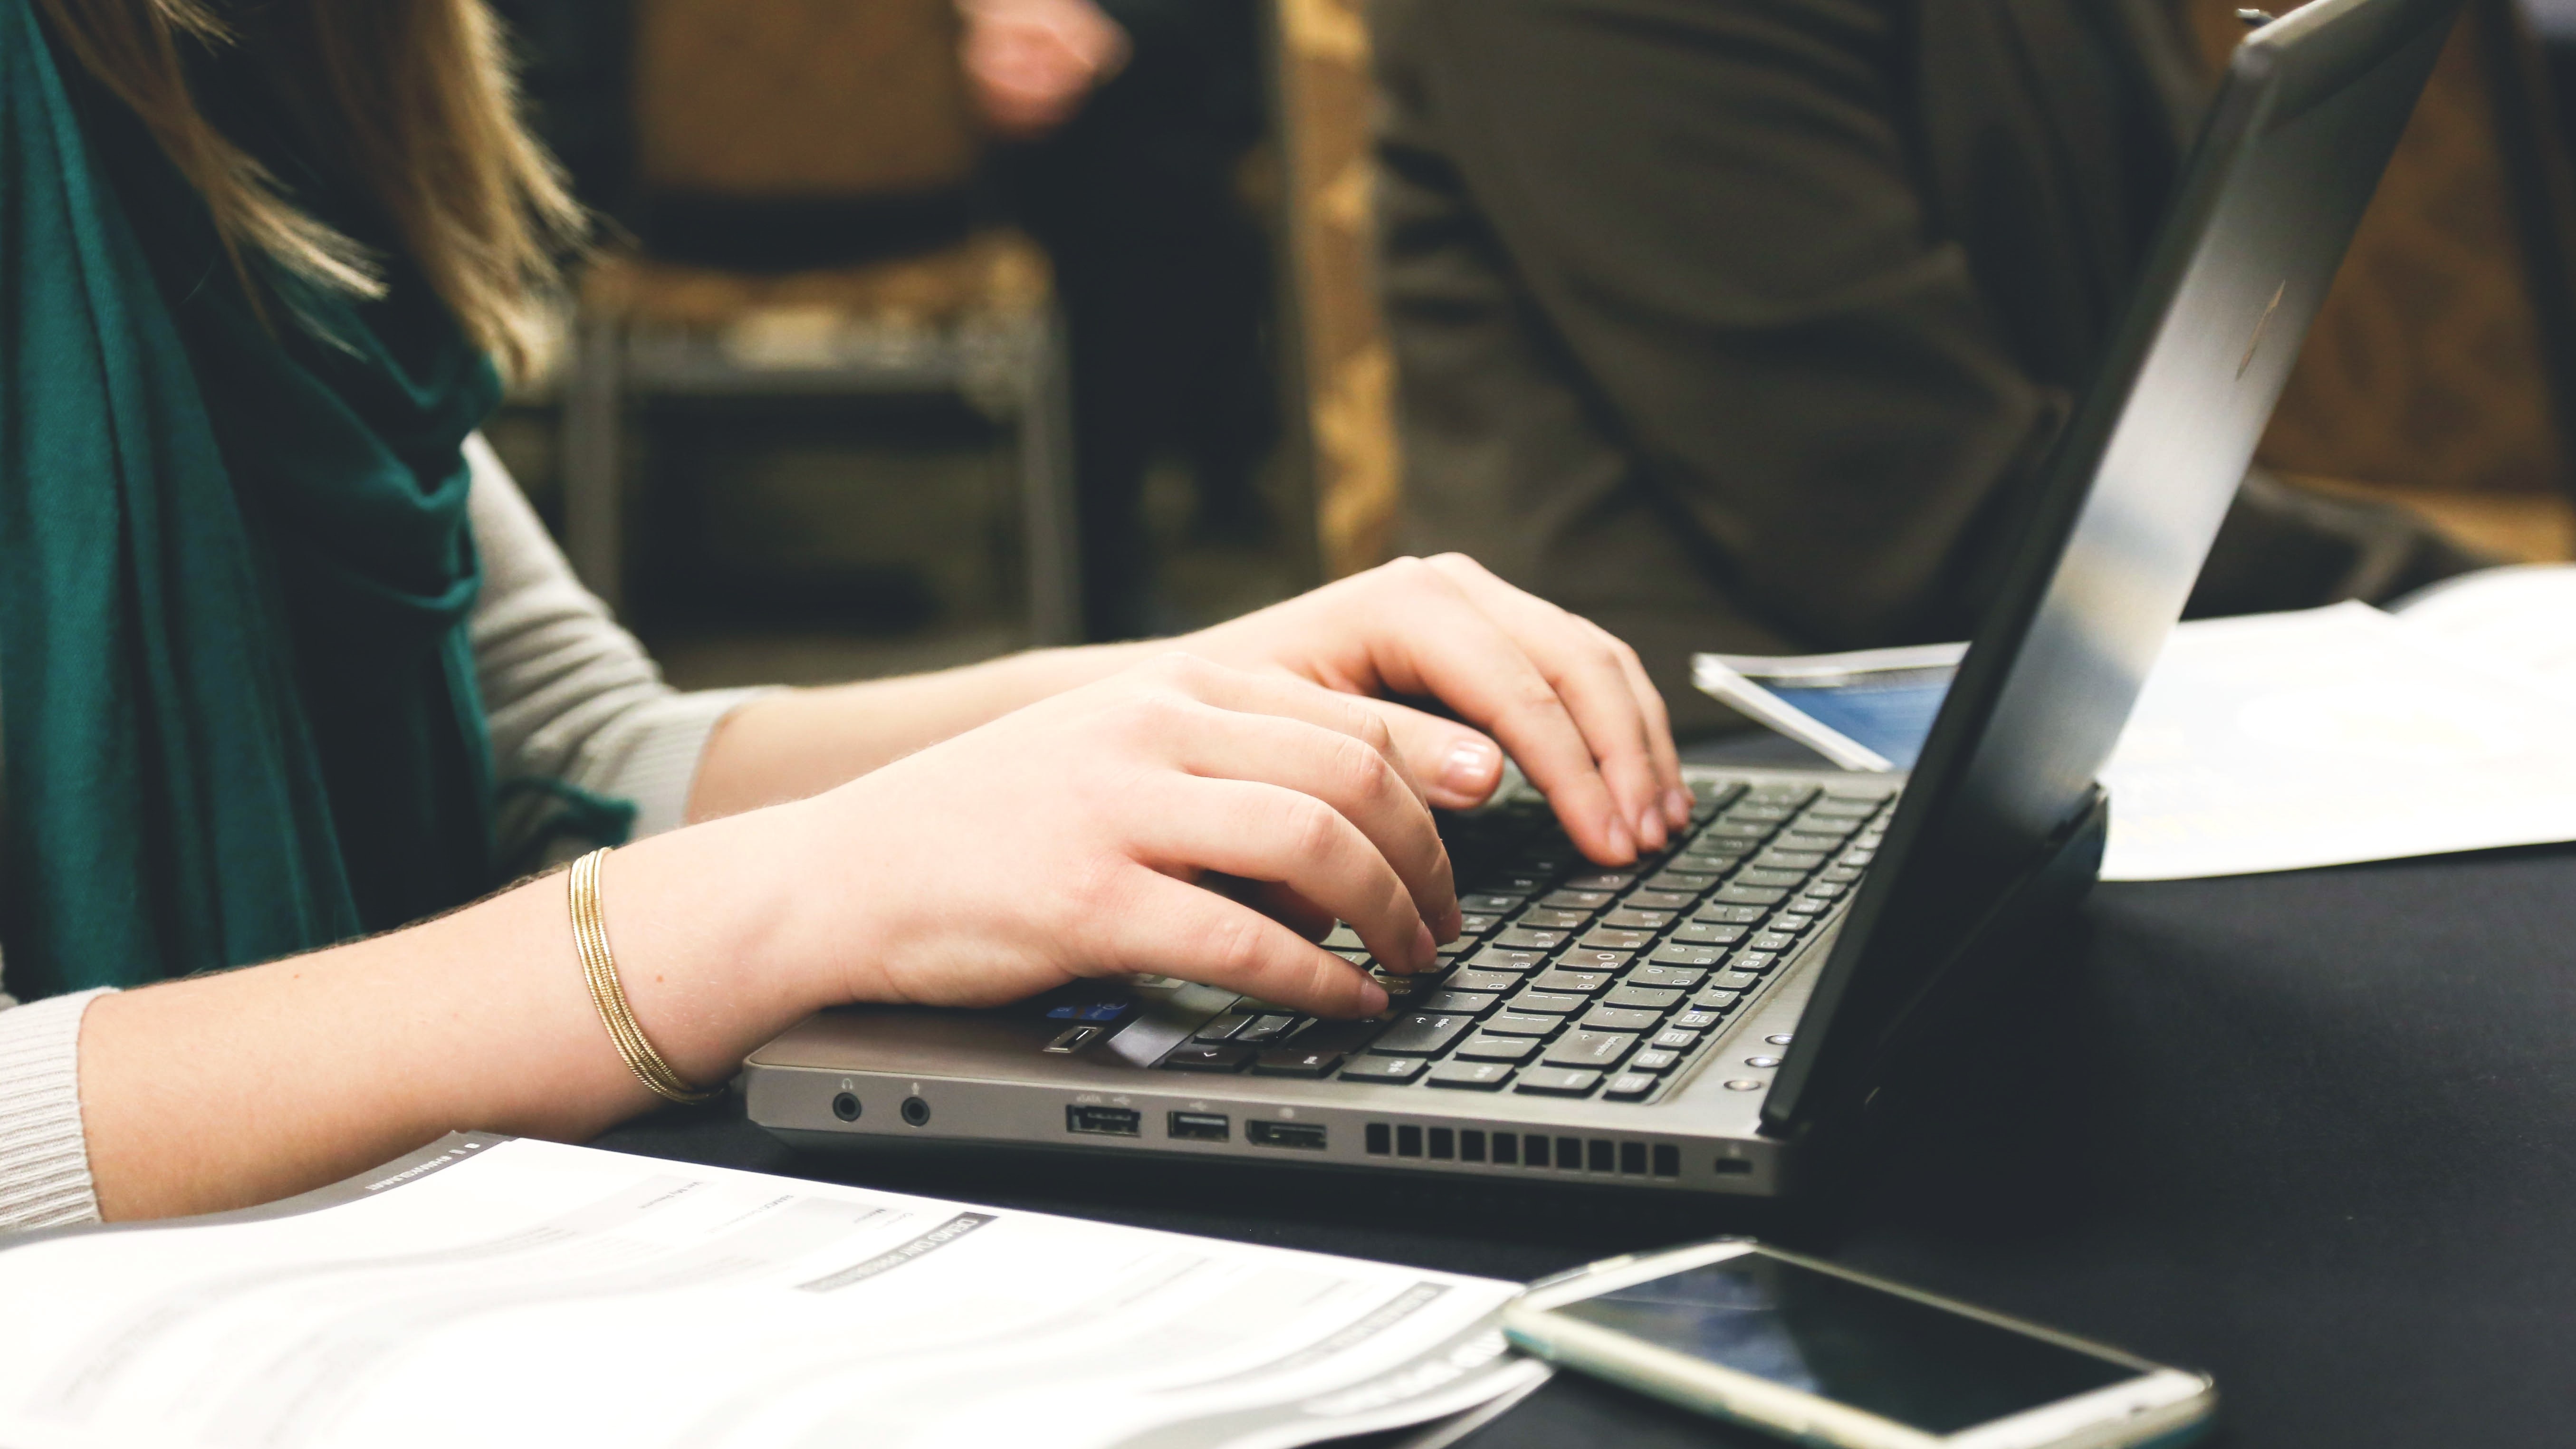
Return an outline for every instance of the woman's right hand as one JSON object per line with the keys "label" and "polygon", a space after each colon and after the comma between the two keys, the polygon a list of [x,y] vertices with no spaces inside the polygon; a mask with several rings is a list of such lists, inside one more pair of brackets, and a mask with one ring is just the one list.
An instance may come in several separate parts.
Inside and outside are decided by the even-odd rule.
{"label": "woman's right hand", "polygon": [[1252,674],[1174,653],[1029,706],[804,802],[777,808],[775,826],[791,830],[801,897],[768,944],[805,967],[828,1000],[981,1006],[1017,1000],[1082,976],[1167,973],[1325,1015],[1365,1015],[1385,1007],[1386,994],[1359,969],[1312,943],[1335,917],[1349,922],[1378,960],[1398,973],[1426,970],[1460,925],[1449,862],[1418,783],[1405,771],[1381,716],[1360,699],[1275,673]]}

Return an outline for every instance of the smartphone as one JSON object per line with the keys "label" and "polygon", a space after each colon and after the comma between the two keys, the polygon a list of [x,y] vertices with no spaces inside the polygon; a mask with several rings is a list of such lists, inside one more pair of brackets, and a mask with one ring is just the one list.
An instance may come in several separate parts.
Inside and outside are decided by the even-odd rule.
{"label": "smartphone", "polygon": [[1524,1351],[1702,1412],[1810,1443],[1866,1449],[2095,1449],[2182,1444],[2206,1427],[2217,1401],[2208,1378],[1739,1238],[1611,1259],[1536,1283],[1504,1309],[1504,1331]]}

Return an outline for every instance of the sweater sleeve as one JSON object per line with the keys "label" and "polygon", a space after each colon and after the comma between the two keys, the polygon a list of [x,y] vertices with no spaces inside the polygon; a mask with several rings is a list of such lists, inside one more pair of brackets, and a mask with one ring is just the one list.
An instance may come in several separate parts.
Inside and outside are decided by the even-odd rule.
{"label": "sweater sleeve", "polygon": [[484,573],[483,589],[469,625],[502,802],[498,823],[503,860],[533,864],[547,853],[547,834],[563,821],[563,797],[603,797],[632,804],[637,838],[682,825],[699,758],[718,722],[758,690],[682,693],[670,687],[643,648],[580,583],[491,447],[479,435],[466,445],[474,475],[468,510]]}
{"label": "sweater sleeve", "polygon": [[30,1005],[16,1005],[0,994],[0,1233],[95,1220],[98,1211],[86,1154],[78,1087],[78,1044],[82,1019],[89,1003],[105,992],[98,990],[56,996]]}

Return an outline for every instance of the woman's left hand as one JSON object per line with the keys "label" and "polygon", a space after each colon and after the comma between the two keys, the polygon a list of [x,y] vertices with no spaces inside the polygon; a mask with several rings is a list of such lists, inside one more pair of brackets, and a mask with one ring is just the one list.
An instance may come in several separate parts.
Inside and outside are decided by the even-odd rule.
{"label": "woman's left hand", "polygon": [[1462,809],[1487,799],[1499,783],[1505,749],[1551,802],[1575,843],[1597,862],[1618,865],[1664,845],[1688,820],[1690,805],[1662,700],[1629,645],[1576,615],[1512,587],[1461,554],[1401,559],[1164,645],[1243,669],[1276,669],[1348,693],[1433,699],[1466,724],[1388,700],[1376,700],[1405,762],[1437,806]]}

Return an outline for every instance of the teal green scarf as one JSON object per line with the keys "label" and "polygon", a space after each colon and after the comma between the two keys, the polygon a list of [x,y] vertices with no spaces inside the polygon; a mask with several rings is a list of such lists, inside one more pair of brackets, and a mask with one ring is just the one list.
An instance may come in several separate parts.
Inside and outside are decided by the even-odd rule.
{"label": "teal green scarf", "polygon": [[[6,861],[0,861],[0,936],[8,989],[25,999],[100,984],[135,984],[307,950],[456,906],[494,885],[491,762],[464,624],[480,578],[466,521],[463,442],[498,399],[493,371],[417,277],[396,268],[389,300],[365,304],[282,283],[275,328],[263,326],[226,260],[201,203],[133,121],[69,63],[58,64],[27,0],[0,0],[0,758]],[[278,170],[303,204],[369,242],[386,230],[301,168],[256,94],[212,90],[220,125]]]}

